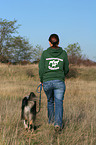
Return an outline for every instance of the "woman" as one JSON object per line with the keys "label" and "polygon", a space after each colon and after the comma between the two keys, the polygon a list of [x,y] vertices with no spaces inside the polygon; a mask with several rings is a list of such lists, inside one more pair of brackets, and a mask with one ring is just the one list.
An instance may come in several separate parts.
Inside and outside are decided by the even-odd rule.
{"label": "woman", "polygon": [[[39,72],[40,80],[43,85],[44,91],[47,97],[48,116],[49,123],[54,123],[55,129],[56,130],[61,130],[62,128],[63,109],[63,104],[65,89],[65,77],[69,71],[69,64],[67,54],[62,48],[58,46],[59,44],[59,38],[57,34],[51,34],[49,38],[49,42],[50,46],[47,50],[43,51],[42,56],[41,54],[41,59],[39,63]],[[54,105],[55,103],[55,107],[54,109]]]}

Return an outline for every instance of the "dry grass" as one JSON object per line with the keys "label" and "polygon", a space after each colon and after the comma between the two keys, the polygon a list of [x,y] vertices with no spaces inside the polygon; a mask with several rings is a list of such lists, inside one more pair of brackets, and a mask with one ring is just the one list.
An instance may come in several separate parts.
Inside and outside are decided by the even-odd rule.
{"label": "dry grass", "polygon": [[[54,127],[53,126],[49,126],[47,122],[47,102],[46,97],[44,93],[44,91],[42,91],[42,107],[41,112],[37,114],[36,125],[36,129],[34,133],[28,132],[24,129],[22,121],[20,120],[21,102],[23,96],[27,95],[32,91],[36,92],[36,89],[39,84],[38,67],[38,65],[33,65],[19,66],[21,65],[14,66],[0,65],[0,145],[37,145],[35,144],[49,145],[95,145],[96,141],[96,106],[96,80],[94,72],[96,72],[96,67],[92,67],[91,69],[86,67],[77,68],[78,72],[78,74],[76,78],[67,79],[66,82],[66,92],[64,102],[64,128],[60,134],[55,133],[54,131]],[[84,78],[84,73],[88,75],[88,79]],[[91,76],[95,78],[94,79],[90,80]],[[90,76],[88,73],[90,69]],[[38,96],[39,98],[39,94],[36,93]],[[37,106],[37,111],[38,109],[38,104]]]}

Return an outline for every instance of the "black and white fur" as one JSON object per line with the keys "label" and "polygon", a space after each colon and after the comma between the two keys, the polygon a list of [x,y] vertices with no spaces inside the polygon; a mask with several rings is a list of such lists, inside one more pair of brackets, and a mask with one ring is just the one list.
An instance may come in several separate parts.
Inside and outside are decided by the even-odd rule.
{"label": "black and white fur", "polygon": [[34,129],[34,124],[36,117],[36,96],[32,91],[29,96],[24,97],[22,101],[21,115],[21,119],[24,120],[24,125],[27,130],[29,128],[31,131],[31,128],[33,133]]}

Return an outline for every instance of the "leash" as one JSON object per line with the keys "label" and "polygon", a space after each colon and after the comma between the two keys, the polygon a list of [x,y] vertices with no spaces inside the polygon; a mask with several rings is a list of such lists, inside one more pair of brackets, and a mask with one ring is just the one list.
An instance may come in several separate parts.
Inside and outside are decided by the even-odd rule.
{"label": "leash", "polygon": [[[40,96],[39,96],[39,111],[38,112],[40,112],[40,109],[41,109],[41,91],[42,91],[42,84],[41,84],[37,87],[37,93],[40,93]],[[39,89],[39,88],[41,88]],[[39,90],[39,91],[38,91]]]}

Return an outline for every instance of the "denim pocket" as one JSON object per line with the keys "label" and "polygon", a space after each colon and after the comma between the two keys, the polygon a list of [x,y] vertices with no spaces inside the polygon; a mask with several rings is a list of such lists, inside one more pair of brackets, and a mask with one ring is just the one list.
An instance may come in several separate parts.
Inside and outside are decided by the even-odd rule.
{"label": "denim pocket", "polygon": [[52,83],[49,81],[43,83],[43,88],[45,92],[51,89],[52,89]]}

